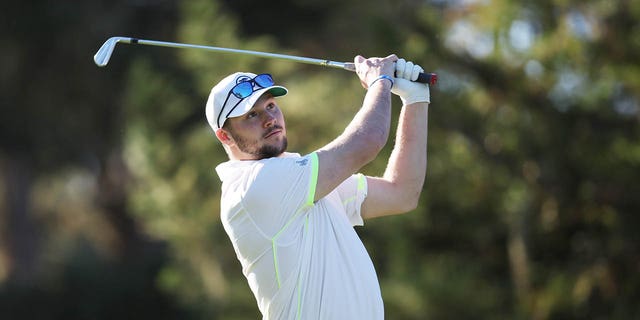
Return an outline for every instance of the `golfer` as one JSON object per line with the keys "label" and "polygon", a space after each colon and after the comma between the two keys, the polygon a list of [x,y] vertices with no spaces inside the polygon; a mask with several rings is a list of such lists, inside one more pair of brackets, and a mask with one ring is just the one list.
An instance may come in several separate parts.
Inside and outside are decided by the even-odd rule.
{"label": "golfer", "polygon": [[[276,98],[287,94],[287,89],[276,84],[269,74],[237,73],[227,76],[212,88],[206,107],[207,120],[227,153],[230,160],[217,166],[216,170],[222,181],[221,218],[264,319],[346,319],[384,319],[383,301],[377,277],[372,261],[353,227],[363,225],[363,220],[383,216],[403,213],[417,208],[426,173],[427,118],[430,95],[428,85],[410,81],[416,79],[423,68],[394,55],[383,58],[354,57],[356,72],[366,91],[362,105],[342,134],[320,149],[305,155],[287,152],[287,132],[283,113]],[[356,172],[376,157],[388,139],[392,111],[400,113],[394,148],[382,177],[365,176]],[[392,110],[391,92],[401,97],[402,109]]]}

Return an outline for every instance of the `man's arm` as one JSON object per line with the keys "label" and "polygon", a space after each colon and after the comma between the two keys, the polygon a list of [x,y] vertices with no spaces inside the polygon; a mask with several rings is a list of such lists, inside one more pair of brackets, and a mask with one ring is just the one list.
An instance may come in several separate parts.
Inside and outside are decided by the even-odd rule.
{"label": "man's arm", "polygon": [[375,158],[387,141],[389,132],[391,107],[391,81],[383,79],[377,81],[369,87],[371,83],[381,75],[392,77],[395,69],[394,62],[398,59],[394,54],[382,59],[376,58],[368,59],[358,56],[354,59],[356,70],[361,82],[367,91],[362,107],[341,135],[324,147],[317,151],[319,161],[318,176],[314,200],[316,201],[324,197],[350,176]]}
{"label": "man's arm", "polygon": [[420,102],[404,106],[401,112],[396,137],[396,142],[383,177],[367,177],[368,191],[367,197],[362,205],[362,217],[365,219],[388,215],[403,213],[415,209],[418,204],[419,199],[425,179],[427,163],[427,139],[428,103]]}
{"label": "man's arm", "polygon": [[387,215],[403,213],[414,209],[418,206],[419,199],[425,179],[427,163],[427,150],[428,108],[430,101],[430,94],[428,85],[410,81],[417,79],[419,73],[424,71],[421,67],[403,59],[399,59],[396,64],[396,83],[392,93],[399,95],[403,104],[399,119],[395,145],[382,178],[367,177],[368,187],[368,194],[361,208],[361,214],[363,218],[372,218]]}

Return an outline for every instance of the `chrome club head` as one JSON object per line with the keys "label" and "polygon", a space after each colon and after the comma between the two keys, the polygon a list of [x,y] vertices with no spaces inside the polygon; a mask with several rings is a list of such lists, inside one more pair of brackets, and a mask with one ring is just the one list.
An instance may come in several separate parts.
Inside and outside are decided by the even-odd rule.
{"label": "chrome club head", "polygon": [[114,50],[117,43],[119,42],[128,40],[130,38],[120,37],[111,37],[103,44],[94,56],[94,61],[97,66],[102,67],[106,66]]}

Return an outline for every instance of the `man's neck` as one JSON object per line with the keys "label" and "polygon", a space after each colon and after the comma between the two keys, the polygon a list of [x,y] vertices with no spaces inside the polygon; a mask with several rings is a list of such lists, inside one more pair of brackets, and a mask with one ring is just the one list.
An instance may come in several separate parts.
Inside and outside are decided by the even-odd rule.
{"label": "man's neck", "polygon": [[[270,158],[274,158],[272,157],[267,157],[259,158],[254,155],[242,153],[242,154],[237,155],[229,154],[229,160],[236,161],[257,161]],[[285,152],[284,152],[277,156],[275,157],[279,158],[286,157],[286,155],[291,153]]]}

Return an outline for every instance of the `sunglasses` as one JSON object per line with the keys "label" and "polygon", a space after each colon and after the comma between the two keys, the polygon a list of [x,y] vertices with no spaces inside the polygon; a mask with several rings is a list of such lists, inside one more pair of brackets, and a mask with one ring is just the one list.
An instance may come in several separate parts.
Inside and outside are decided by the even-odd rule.
{"label": "sunglasses", "polygon": [[216,121],[219,127],[221,127],[220,122],[220,118],[231,95],[232,94],[240,100],[226,113],[225,119],[229,117],[229,116],[238,105],[246,98],[252,95],[256,91],[274,85],[274,80],[270,74],[260,74],[251,79],[241,79],[229,92],[226,97]]}

